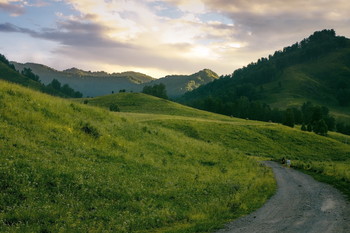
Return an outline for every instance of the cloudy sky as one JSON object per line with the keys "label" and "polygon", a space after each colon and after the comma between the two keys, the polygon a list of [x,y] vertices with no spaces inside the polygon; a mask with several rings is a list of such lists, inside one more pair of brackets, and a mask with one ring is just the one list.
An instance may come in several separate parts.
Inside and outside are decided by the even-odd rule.
{"label": "cloudy sky", "polygon": [[20,62],[32,62],[44,64],[59,70],[75,67],[87,70],[97,71],[118,72],[131,70],[145,73],[158,78],[168,74],[190,74],[204,68],[212,69],[220,75],[232,73],[236,69],[303,39],[318,30],[334,28],[338,35],[350,37],[350,1],[346,0],[183,0],[0,0],[0,53],[5,55],[8,59]]}

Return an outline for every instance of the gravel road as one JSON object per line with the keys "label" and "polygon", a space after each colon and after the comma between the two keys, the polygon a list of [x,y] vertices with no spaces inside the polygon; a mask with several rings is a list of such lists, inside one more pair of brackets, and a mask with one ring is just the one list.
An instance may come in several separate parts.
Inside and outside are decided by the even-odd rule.
{"label": "gravel road", "polygon": [[326,184],[316,181],[311,177],[307,175],[290,168],[286,168],[274,162],[265,162],[265,164],[273,169],[278,186],[276,194],[261,208],[249,215],[228,224],[225,229],[220,230],[216,233],[255,233],[272,233],[274,232],[283,233],[350,233],[350,203],[345,200],[344,196],[332,187]]}

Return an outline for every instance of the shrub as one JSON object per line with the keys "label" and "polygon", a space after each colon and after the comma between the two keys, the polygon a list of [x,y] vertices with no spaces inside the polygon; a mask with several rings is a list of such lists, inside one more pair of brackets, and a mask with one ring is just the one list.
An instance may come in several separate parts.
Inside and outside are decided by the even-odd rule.
{"label": "shrub", "polygon": [[90,123],[84,122],[86,123],[81,123],[81,130],[85,133],[89,135],[90,135],[95,138],[99,138],[101,135],[96,127],[92,126]]}
{"label": "shrub", "polygon": [[120,112],[120,109],[118,105],[116,104],[111,104],[109,108],[110,111],[116,112]]}

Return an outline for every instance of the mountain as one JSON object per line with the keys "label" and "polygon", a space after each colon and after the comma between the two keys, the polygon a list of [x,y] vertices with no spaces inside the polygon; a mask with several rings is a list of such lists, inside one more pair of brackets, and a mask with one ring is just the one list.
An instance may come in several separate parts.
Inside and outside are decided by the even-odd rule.
{"label": "mountain", "polygon": [[16,68],[16,69],[21,71],[25,68],[30,68],[35,74],[39,76],[41,81],[45,84],[50,83],[54,79],[55,79],[62,83],[66,83],[73,88],[81,92],[86,96],[96,96],[108,94],[112,92],[117,92],[123,89],[134,91],[138,91],[142,88],[138,84],[149,81],[154,80],[154,78],[140,73],[134,72],[129,72],[117,73],[109,74],[105,72],[95,72],[85,71],[75,68],[68,69],[63,71],[58,71],[47,66],[39,64],[31,63],[27,63],[23,64],[15,62],[12,62]]}
{"label": "mountain", "polygon": [[96,72],[85,71],[77,68],[72,68],[62,71],[58,71],[47,66],[33,63],[27,63],[23,64],[15,62],[11,62],[17,70],[21,71],[25,68],[30,68],[35,74],[39,76],[41,81],[45,84],[49,83],[54,79],[55,79],[62,83],[66,83],[73,88],[81,92],[86,96],[100,96],[109,94],[123,90],[137,92],[141,92],[144,86],[162,83],[166,86],[168,96],[173,98],[178,97],[185,93],[214,80],[218,78],[218,75],[211,70],[205,69],[194,74],[190,75],[173,75],[158,79],[155,79],[147,75],[141,73],[129,71],[130,72],[114,73],[110,74],[102,71]]}
{"label": "mountain", "polygon": [[240,69],[234,71],[232,75],[225,76],[184,95],[180,101],[196,107],[217,112],[234,115],[235,110],[232,107],[237,100],[244,97],[251,101],[256,101],[267,104],[272,108],[279,108],[284,109],[292,107],[299,107],[305,102],[310,101],[315,104],[327,106],[336,117],[350,122],[350,39],[336,35],[334,30],[325,30],[315,32],[314,34],[298,43],[294,44],[274,53],[267,58],[263,58]]}
{"label": "mountain", "polygon": [[208,69],[205,69],[191,75],[170,75],[163,78],[157,79],[147,83],[142,84],[145,85],[153,85],[162,83],[166,86],[167,94],[169,97],[174,98],[178,97],[189,91],[191,91],[203,85],[213,81],[219,78],[219,76],[214,72]]}

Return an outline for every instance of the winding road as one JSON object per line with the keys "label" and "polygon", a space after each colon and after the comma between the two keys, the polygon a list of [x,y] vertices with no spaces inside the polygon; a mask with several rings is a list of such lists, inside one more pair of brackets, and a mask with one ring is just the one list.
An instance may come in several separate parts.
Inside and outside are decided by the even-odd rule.
{"label": "winding road", "polygon": [[268,166],[272,168],[274,172],[278,187],[276,194],[261,208],[249,215],[228,224],[224,229],[217,231],[217,233],[272,233],[276,232],[281,233],[350,233],[350,204],[339,191],[329,185],[315,181],[312,177],[290,168],[286,168],[274,162],[263,162]]}

